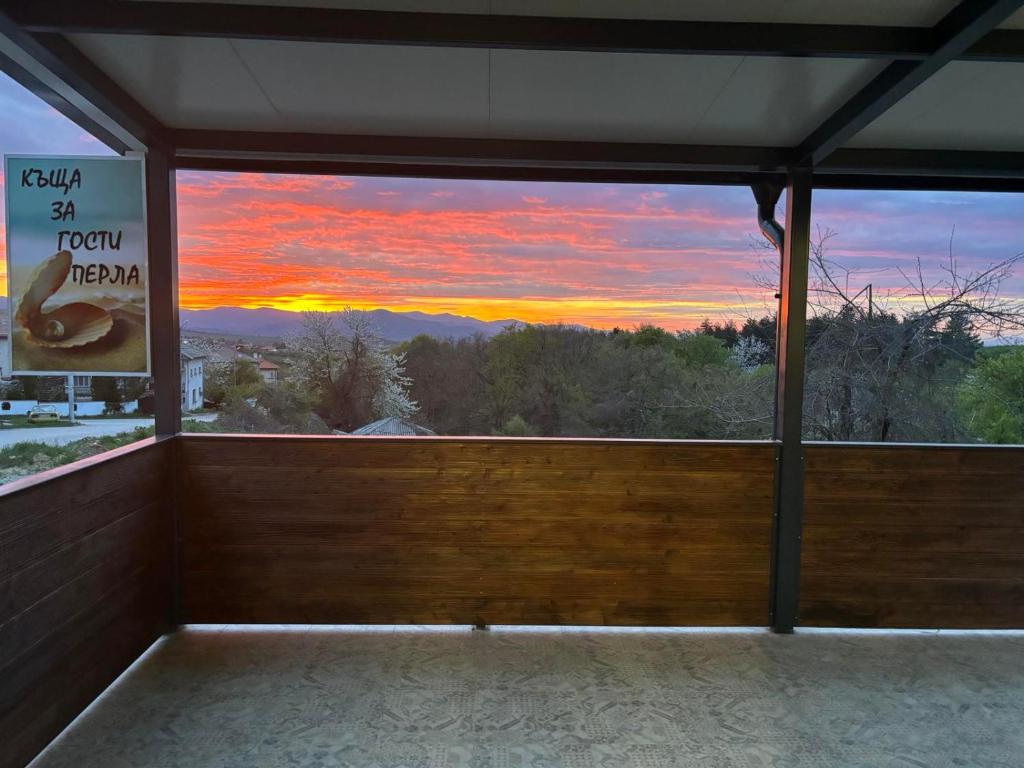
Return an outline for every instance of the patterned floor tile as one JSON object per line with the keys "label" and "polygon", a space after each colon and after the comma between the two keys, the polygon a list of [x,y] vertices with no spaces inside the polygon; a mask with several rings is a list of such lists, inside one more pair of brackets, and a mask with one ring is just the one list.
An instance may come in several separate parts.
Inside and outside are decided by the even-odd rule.
{"label": "patterned floor tile", "polygon": [[183,631],[165,639],[33,763],[33,768],[154,767],[266,768],[691,768],[1020,768],[1024,763],[1024,637],[997,633],[802,633],[784,637],[762,632],[709,632],[405,631],[389,627],[376,631]]}

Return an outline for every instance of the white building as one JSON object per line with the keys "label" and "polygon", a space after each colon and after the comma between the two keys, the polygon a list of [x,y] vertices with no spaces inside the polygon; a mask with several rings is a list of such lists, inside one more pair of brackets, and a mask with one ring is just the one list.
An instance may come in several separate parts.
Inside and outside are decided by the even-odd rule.
{"label": "white building", "polygon": [[264,382],[271,384],[277,383],[280,379],[280,367],[274,363],[267,360],[260,359],[257,366],[258,371]]}
{"label": "white building", "polygon": [[203,381],[205,355],[199,352],[183,348],[181,352],[181,412],[191,412],[202,408],[204,400]]}

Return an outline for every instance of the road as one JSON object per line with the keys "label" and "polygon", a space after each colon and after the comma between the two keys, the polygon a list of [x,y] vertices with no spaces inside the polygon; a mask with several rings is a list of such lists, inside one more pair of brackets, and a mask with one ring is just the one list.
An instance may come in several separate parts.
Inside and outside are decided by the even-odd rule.
{"label": "road", "polygon": [[[51,445],[60,446],[84,438],[119,434],[129,432],[137,427],[152,426],[153,418],[121,418],[117,419],[89,419],[81,420],[74,426],[50,427],[35,427],[0,430],[0,450],[19,442],[40,442]],[[188,416],[184,418],[202,421],[213,421],[217,414],[204,414],[196,416]]]}

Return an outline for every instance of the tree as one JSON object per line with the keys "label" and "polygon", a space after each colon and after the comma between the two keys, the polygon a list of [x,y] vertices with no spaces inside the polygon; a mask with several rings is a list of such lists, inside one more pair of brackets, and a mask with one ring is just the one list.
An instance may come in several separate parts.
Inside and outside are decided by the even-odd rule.
{"label": "tree", "polygon": [[218,429],[229,432],[300,434],[329,434],[329,430],[322,420],[313,413],[308,395],[293,385],[284,383],[273,386],[264,387],[253,397],[245,397],[237,391],[230,394],[217,420]]}
{"label": "tree", "polygon": [[241,399],[254,397],[263,388],[263,381],[254,362],[243,358],[238,358],[226,364],[208,364],[204,366],[204,399],[211,401],[216,407],[232,399]]}
{"label": "tree", "polygon": [[319,398],[327,397],[333,388],[342,363],[344,338],[335,323],[335,318],[331,313],[316,311],[304,311],[301,322],[302,330],[300,334],[289,341],[288,346],[293,349],[295,373],[309,391]]}
{"label": "tree", "polygon": [[403,357],[386,346],[367,313],[346,309],[340,315],[348,334],[343,333],[336,325],[334,315],[321,312],[303,312],[302,332],[288,344],[294,350],[296,375],[313,397],[317,412],[328,424],[346,431],[351,431],[374,420],[391,416],[407,419],[417,411],[416,403],[409,396],[410,380],[405,374]]}
{"label": "tree", "polygon": [[598,332],[559,325],[547,326],[510,327],[491,339],[487,357],[487,375],[492,424],[491,429],[500,430],[516,414],[535,427],[542,436],[553,436],[567,434],[584,435],[591,434],[591,426],[588,422],[588,363],[601,336]]}
{"label": "tree", "polygon": [[733,320],[729,320],[724,323],[712,323],[709,318],[702,321],[698,331],[703,334],[714,337],[722,341],[725,347],[730,348],[734,346],[740,339],[740,333]]}
{"label": "tree", "polygon": [[824,228],[812,244],[804,423],[807,436],[818,439],[886,441],[899,440],[958,440],[962,430],[949,406],[957,384],[971,365],[982,336],[999,337],[1008,331],[1024,328],[1024,302],[1002,296],[1001,288],[1024,253],[973,271],[962,271],[954,255],[952,239],[938,279],[929,281],[920,259],[912,271],[897,270],[903,285],[878,298],[868,285],[858,290],[857,275],[829,257],[829,243],[837,234]]}
{"label": "tree", "polygon": [[405,374],[412,381],[408,396],[418,404],[418,420],[439,434],[489,434],[494,427],[490,414],[489,401],[489,387],[491,383],[487,369],[488,339],[479,334],[467,338],[457,339],[440,339],[420,334],[396,349],[405,358]]}
{"label": "tree", "polygon": [[494,431],[495,436],[520,437],[536,436],[537,431],[527,423],[523,417],[517,414],[511,418],[499,429]]}
{"label": "tree", "polygon": [[1024,346],[986,354],[957,390],[957,402],[965,425],[971,432],[987,442],[1003,444],[1024,444]]}
{"label": "tree", "polygon": [[123,409],[123,399],[116,378],[107,376],[96,376],[92,378],[90,385],[91,395],[94,400],[102,400],[105,405],[105,411],[111,413],[120,413]]}

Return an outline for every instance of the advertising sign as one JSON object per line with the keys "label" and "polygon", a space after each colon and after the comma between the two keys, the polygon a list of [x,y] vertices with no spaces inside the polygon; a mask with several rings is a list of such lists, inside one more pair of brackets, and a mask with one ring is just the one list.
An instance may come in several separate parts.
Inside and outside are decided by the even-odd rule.
{"label": "advertising sign", "polygon": [[14,375],[81,374],[119,376],[142,376],[150,374],[147,257],[143,158],[130,157],[35,157],[10,155],[5,157],[7,264],[11,370]]}

